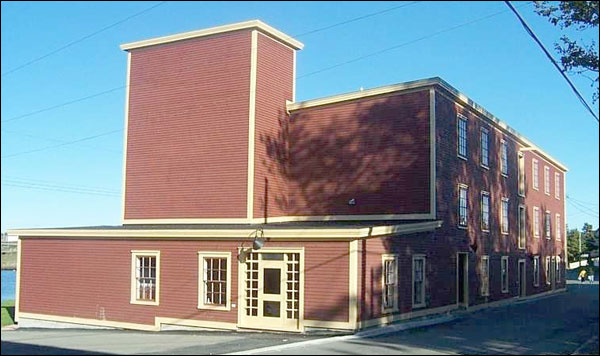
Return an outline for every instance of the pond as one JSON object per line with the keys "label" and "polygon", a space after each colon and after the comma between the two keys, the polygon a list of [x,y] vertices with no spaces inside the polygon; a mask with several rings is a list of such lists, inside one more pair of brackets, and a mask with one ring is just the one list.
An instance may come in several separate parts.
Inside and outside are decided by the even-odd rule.
{"label": "pond", "polygon": [[1,301],[8,300],[14,300],[15,298],[16,270],[1,270]]}

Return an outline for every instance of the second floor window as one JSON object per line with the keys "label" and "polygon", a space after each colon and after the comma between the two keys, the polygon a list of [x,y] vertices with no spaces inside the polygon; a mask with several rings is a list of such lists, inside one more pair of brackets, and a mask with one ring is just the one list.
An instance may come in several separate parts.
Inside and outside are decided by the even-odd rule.
{"label": "second floor window", "polygon": [[482,230],[487,231],[489,231],[489,220],[490,200],[490,196],[488,192],[482,191],[481,196],[481,226]]}
{"label": "second floor window", "polygon": [[544,188],[545,194],[550,195],[550,170],[548,166],[545,166],[544,169]]}
{"label": "second floor window", "polygon": [[538,160],[534,159],[532,161],[532,170],[533,180],[532,178],[533,185],[533,189],[538,190],[539,190],[539,169]]}
{"label": "second floor window", "polygon": [[458,225],[462,227],[466,227],[467,225],[467,218],[468,214],[467,203],[468,205],[467,197],[468,187],[464,185],[459,185],[459,195],[458,218]]}
{"label": "second floor window", "polygon": [[534,207],[533,210],[533,229],[534,237],[539,238],[540,234],[539,232],[540,230],[540,211],[538,207]]}
{"label": "second floor window", "polygon": [[559,240],[561,239],[561,227],[560,229],[561,221],[560,214],[556,214],[555,219],[556,228],[555,226],[556,233],[555,231],[556,239]]}
{"label": "second floor window", "polygon": [[458,140],[458,156],[467,159],[467,121],[466,117],[462,116],[458,116],[457,128]]}
{"label": "second floor window", "polygon": [[519,220],[518,218],[519,226],[518,246],[520,249],[524,249],[526,245],[526,211],[524,206],[519,206]]}
{"label": "second floor window", "polygon": [[501,144],[501,173],[504,175],[508,175],[508,146],[506,141],[502,139]]}
{"label": "second floor window", "polygon": [[501,204],[501,233],[506,234],[508,234],[509,230],[509,201],[507,198],[503,198]]}
{"label": "second floor window", "polygon": [[526,195],[525,194],[525,165],[523,153],[519,153],[518,158],[518,194],[522,196]]}
{"label": "second floor window", "polygon": [[484,128],[481,128],[481,165],[486,168],[489,167],[489,133],[488,129]]}
{"label": "second floor window", "polygon": [[548,210],[545,214],[545,218],[544,222],[545,226],[545,235],[547,239],[550,239],[551,235],[551,215],[549,211]]}

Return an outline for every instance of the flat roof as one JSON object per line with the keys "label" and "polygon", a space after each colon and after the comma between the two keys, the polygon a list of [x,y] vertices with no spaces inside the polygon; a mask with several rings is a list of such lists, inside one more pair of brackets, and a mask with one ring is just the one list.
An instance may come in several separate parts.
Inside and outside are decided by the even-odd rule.
{"label": "flat roof", "polygon": [[270,26],[259,20],[248,21],[225,25],[170,35],[122,44],[120,48],[126,51],[139,48],[168,43],[207,36],[234,31],[250,29],[255,29],[291,47],[296,50],[302,49],[304,45],[300,42],[292,37]]}
{"label": "flat roof", "polygon": [[242,239],[255,237],[258,231],[262,231],[265,238],[289,239],[324,239],[331,238],[336,239],[363,238],[397,234],[404,234],[435,230],[442,225],[442,220],[389,221],[336,221],[314,222],[291,222],[267,224],[146,224],[107,226],[97,226],[52,228],[14,229],[8,230],[9,234],[17,235],[21,237],[77,237],[100,238],[202,238],[217,239]]}
{"label": "flat roof", "polygon": [[567,167],[559,161],[544,151],[527,138],[521,134],[461,92],[439,77],[432,77],[424,79],[400,83],[363,90],[314,99],[298,102],[288,102],[287,106],[287,110],[291,112],[309,108],[332,104],[399,92],[423,89],[436,86],[442,88],[452,95],[454,98],[467,106],[477,113],[489,123],[515,138],[525,146],[536,151],[551,162],[564,171],[568,171]]}

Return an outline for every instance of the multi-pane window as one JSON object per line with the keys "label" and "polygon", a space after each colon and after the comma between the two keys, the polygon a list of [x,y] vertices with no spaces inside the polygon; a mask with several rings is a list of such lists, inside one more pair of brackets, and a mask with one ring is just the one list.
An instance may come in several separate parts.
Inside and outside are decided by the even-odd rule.
{"label": "multi-pane window", "polygon": [[457,126],[458,144],[457,151],[459,157],[466,159],[467,157],[467,121],[466,117],[459,115],[457,118]]}
{"label": "multi-pane window", "polygon": [[555,261],[555,280],[556,282],[560,282],[561,280],[561,268],[560,264],[561,259],[560,256],[556,256]]}
{"label": "multi-pane window", "polygon": [[506,141],[505,140],[501,140],[501,173],[504,175],[508,175],[508,145]]}
{"label": "multi-pane window", "polygon": [[468,197],[468,186],[460,184],[459,187],[459,195],[458,218],[458,225],[461,227],[467,227],[468,211],[468,200],[467,195]]}
{"label": "multi-pane window", "polygon": [[230,292],[230,252],[199,252],[199,274],[200,278],[199,285],[199,308],[220,309],[224,309],[228,310],[229,306]]}
{"label": "multi-pane window", "polygon": [[557,172],[555,172],[555,197],[556,199],[560,199],[560,190],[561,192],[560,185],[560,174]]}
{"label": "multi-pane window", "polygon": [[555,217],[555,226],[556,224],[555,231],[555,235],[557,240],[560,240],[561,238],[561,219],[560,214],[556,214]]}
{"label": "multi-pane window", "polygon": [[413,256],[413,307],[421,307],[425,306],[425,256]]}
{"label": "multi-pane window", "polygon": [[382,273],[383,281],[382,306],[383,312],[389,312],[397,310],[398,289],[397,280],[397,257],[394,255],[383,255],[383,269]]}
{"label": "multi-pane window", "polygon": [[481,148],[481,165],[486,168],[489,167],[489,130],[486,128],[481,128],[480,144]]}
{"label": "multi-pane window", "polygon": [[540,229],[540,209],[537,207],[533,207],[533,229],[534,237],[539,238],[540,234],[539,235]]}
{"label": "multi-pane window", "polygon": [[546,211],[545,216],[544,222],[545,228],[545,235],[547,239],[550,239],[551,237],[551,215],[549,211]]}
{"label": "multi-pane window", "polygon": [[550,256],[546,256],[545,259],[545,274],[546,284],[551,284],[550,276],[551,262]]}
{"label": "multi-pane window", "polygon": [[504,234],[508,234],[509,230],[509,199],[507,198],[502,198],[501,205],[501,233]]}
{"label": "multi-pane window", "polygon": [[489,258],[487,255],[481,257],[480,265],[481,281],[480,290],[480,294],[483,296],[489,296]]}
{"label": "multi-pane window", "polygon": [[519,214],[518,221],[519,227],[518,246],[520,249],[524,249],[526,245],[526,210],[524,206],[519,206]]}
{"label": "multi-pane window", "polygon": [[538,190],[539,190],[539,166],[538,161],[537,159],[533,159],[532,162],[532,172],[533,180],[532,178],[533,185],[533,189]]}
{"label": "multi-pane window", "polygon": [[518,194],[522,196],[526,195],[525,194],[525,162],[523,153],[519,153],[518,158]]}
{"label": "multi-pane window", "polygon": [[550,195],[550,169],[548,166],[544,166],[544,188],[545,194]]}
{"label": "multi-pane window", "polygon": [[501,259],[501,291],[504,293],[508,292],[508,256],[502,256]]}
{"label": "multi-pane window", "polygon": [[132,251],[132,280],[131,303],[136,304],[143,304],[158,305],[159,299],[159,262],[160,252],[156,251]]}
{"label": "multi-pane window", "polygon": [[534,256],[533,261],[533,285],[537,287],[538,285],[539,287],[539,256]]}
{"label": "multi-pane window", "polygon": [[489,224],[490,200],[490,195],[488,192],[482,191],[481,194],[481,226],[482,230],[487,231],[489,231],[489,227],[490,223]]}

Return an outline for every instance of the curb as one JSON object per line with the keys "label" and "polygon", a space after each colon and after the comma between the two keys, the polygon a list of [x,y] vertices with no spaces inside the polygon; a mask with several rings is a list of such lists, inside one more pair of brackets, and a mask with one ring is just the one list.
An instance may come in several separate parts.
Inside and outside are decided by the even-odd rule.
{"label": "curb", "polygon": [[291,348],[322,344],[332,342],[349,340],[353,339],[373,337],[385,334],[416,328],[440,324],[452,321],[458,318],[457,316],[451,315],[444,315],[446,316],[410,322],[406,322],[399,324],[392,324],[371,330],[360,331],[352,335],[347,335],[332,337],[328,337],[319,339],[304,341],[282,345],[278,345],[229,353],[224,355],[244,355],[262,353],[271,353]]}

